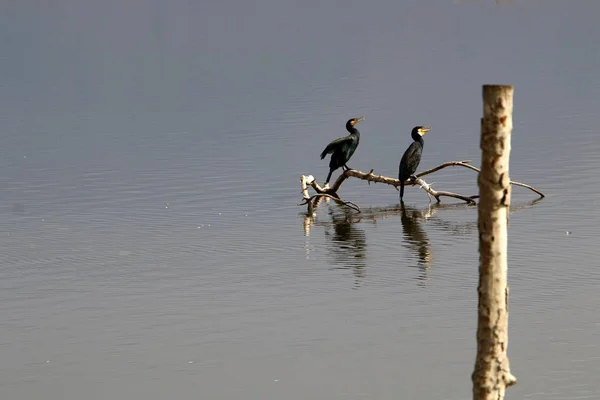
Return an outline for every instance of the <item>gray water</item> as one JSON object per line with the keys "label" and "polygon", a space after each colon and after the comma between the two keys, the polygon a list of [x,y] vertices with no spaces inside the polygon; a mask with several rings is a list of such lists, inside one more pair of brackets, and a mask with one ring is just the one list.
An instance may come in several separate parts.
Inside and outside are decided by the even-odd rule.
{"label": "gray water", "polygon": [[[515,187],[509,231],[510,334],[508,353],[518,384],[509,389],[507,399],[598,399],[600,395],[597,373],[600,362],[600,251],[598,245],[600,58],[600,2],[516,1],[498,7],[492,1],[346,2],[225,1],[187,2],[20,2],[10,0],[0,5],[0,244],[0,398],[5,399],[451,399],[469,399],[475,351],[477,269],[478,265],[476,209],[450,200],[430,207],[424,191],[407,187],[403,214],[394,188],[349,179],[339,192],[364,210],[358,216],[333,203],[321,203],[314,219],[305,219],[298,178],[309,173],[324,181],[328,163],[317,156],[329,141],[342,135],[346,119],[364,114],[361,143],[349,166],[394,177],[413,125],[430,125],[420,171],[451,160],[471,159],[478,166],[482,83],[515,84],[511,178],[537,187],[548,196],[541,201],[529,190]],[[426,178],[435,188],[477,194],[475,172],[452,167]]]}

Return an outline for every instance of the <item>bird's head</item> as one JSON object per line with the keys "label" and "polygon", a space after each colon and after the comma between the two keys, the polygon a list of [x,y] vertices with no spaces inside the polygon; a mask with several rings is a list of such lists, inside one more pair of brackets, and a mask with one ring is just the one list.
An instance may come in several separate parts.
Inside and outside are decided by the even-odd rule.
{"label": "bird's head", "polygon": [[363,121],[364,121],[364,116],[362,116],[358,118],[352,118],[347,121],[346,126],[346,127],[348,130],[353,127],[357,124]]}
{"label": "bird's head", "polygon": [[424,136],[427,132],[431,130],[431,126],[417,126],[413,128],[411,135],[413,137],[417,136],[420,137]]}

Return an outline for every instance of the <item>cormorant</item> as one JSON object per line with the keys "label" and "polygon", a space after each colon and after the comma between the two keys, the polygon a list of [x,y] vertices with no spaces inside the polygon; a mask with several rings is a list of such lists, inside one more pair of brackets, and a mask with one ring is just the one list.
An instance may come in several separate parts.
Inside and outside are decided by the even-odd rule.
{"label": "cormorant", "polygon": [[327,146],[320,155],[320,159],[324,159],[327,154],[332,154],[329,165],[330,170],[325,183],[325,187],[329,183],[332,173],[340,167],[347,169],[351,169],[346,165],[358,146],[360,138],[360,132],[353,126],[364,120],[364,116],[359,118],[353,118],[347,121],[346,128],[350,135],[337,139],[328,144]]}
{"label": "cormorant", "polygon": [[400,201],[402,202],[404,191],[404,181],[410,178],[417,179],[413,174],[414,174],[420,162],[424,144],[423,136],[432,128],[428,126],[415,126],[411,132],[411,136],[414,141],[408,148],[403,155],[399,165],[400,196]]}

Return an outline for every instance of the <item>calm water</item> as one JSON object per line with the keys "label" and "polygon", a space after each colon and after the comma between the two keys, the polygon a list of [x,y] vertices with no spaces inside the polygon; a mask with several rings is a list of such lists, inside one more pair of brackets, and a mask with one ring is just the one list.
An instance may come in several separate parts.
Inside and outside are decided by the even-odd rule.
{"label": "calm water", "polygon": [[[211,399],[469,399],[476,330],[477,242],[476,209],[452,202],[430,207],[423,191],[407,188],[405,212],[398,210],[396,190],[350,179],[340,193],[364,209],[358,217],[333,204],[322,203],[313,221],[305,218],[298,186],[300,174],[313,174],[322,182],[328,165],[317,156],[329,141],[341,135],[347,118],[364,115],[362,142],[350,166],[393,176],[414,124],[431,124],[420,170],[451,160],[470,159],[478,166],[482,83],[511,83],[516,87],[511,178],[537,186],[548,197],[533,206],[534,193],[515,187],[509,233],[510,330],[509,357],[519,384],[509,390],[508,399],[595,399],[599,398],[600,324],[599,176],[600,26],[596,23],[600,2],[522,1],[499,7],[490,2],[286,2],[267,0],[256,2],[79,2],[62,0],[49,5],[9,0],[0,7],[0,141],[0,398],[5,399],[156,399],[189,397]],[[475,172],[453,168],[426,178],[437,187],[470,195],[477,192]]]}

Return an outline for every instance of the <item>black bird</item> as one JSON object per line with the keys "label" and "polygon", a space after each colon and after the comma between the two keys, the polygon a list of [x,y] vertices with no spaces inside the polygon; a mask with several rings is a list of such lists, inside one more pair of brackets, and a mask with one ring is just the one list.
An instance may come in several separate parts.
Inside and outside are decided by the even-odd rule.
{"label": "black bird", "polygon": [[400,196],[400,201],[402,202],[404,191],[404,181],[410,178],[417,179],[413,174],[414,174],[420,162],[424,144],[423,136],[432,128],[428,126],[417,126],[411,131],[411,136],[414,141],[408,148],[403,155],[399,165]]}
{"label": "black bird", "polygon": [[327,146],[320,155],[321,160],[328,154],[332,153],[329,165],[330,170],[325,183],[325,187],[329,183],[332,173],[340,167],[347,169],[351,169],[346,164],[354,153],[359,144],[360,136],[360,132],[353,126],[364,120],[364,116],[359,118],[353,118],[347,121],[346,128],[350,135],[337,139],[328,144]]}

